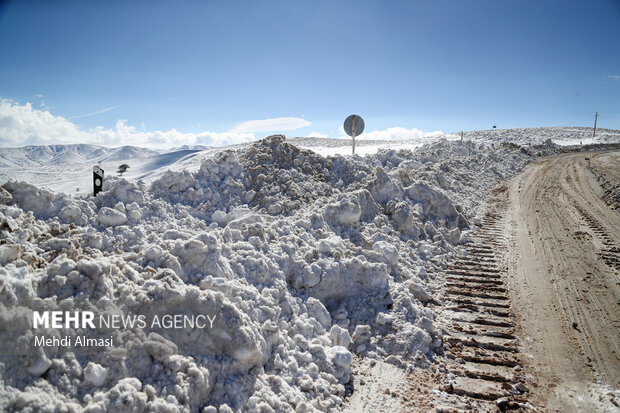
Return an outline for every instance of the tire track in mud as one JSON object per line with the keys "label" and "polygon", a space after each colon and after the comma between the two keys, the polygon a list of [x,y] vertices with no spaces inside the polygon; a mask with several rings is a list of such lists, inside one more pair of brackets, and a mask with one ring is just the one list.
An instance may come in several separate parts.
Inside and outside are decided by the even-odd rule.
{"label": "tire track in mud", "polygon": [[508,201],[505,185],[493,191],[487,205],[487,211],[482,221],[482,229],[472,242],[466,244],[463,253],[455,258],[444,273],[446,282],[442,300],[446,305],[441,317],[444,328],[444,360],[448,379],[435,391],[438,399],[435,412],[473,412],[532,411],[527,401],[527,387],[519,350],[519,341],[515,333],[515,325],[511,308],[509,289],[504,283],[505,267],[502,256],[507,246],[505,235],[506,220],[503,213]]}
{"label": "tire track in mud", "polygon": [[591,215],[578,205],[575,205],[575,207],[583,219],[594,233],[595,233],[601,242],[602,246],[601,250],[597,255],[611,268],[615,270],[616,274],[616,280],[620,281],[618,274],[620,270],[620,248],[613,240],[605,228]]}

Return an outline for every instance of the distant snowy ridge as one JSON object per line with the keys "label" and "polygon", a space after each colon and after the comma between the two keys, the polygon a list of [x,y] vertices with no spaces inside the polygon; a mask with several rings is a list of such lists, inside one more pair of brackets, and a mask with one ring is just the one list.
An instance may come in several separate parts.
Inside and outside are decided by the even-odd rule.
{"label": "distant snowy ridge", "polygon": [[[562,145],[571,145],[599,143],[615,143],[620,142],[620,130],[604,129],[597,128],[596,137],[593,137],[593,129],[584,127],[541,127],[537,128],[497,129],[464,132],[463,135],[464,140],[471,140],[479,142],[493,143],[509,141],[524,146],[543,144],[547,139],[551,139],[555,144]],[[443,136],[451,139],[460,139],[460,132]]]}
{"label": "distant snowy ridge", "polygon": [[[292,138],[288,138],[288,141],[298,146],[309,147],[333,147],[350,146],[352,139],[334,138],[310,137],[294,137]],[[388,143],[405,142],[407,141],[374,140],[358,138],[356,140],[356,146],[371,146],[382,145]],[[424,142],[428,142],[425,138]]]}
{"label": "distant snowy ridge", "polygon": [[[463,132],[463,140],[479,143],[492,144],[503,142],[511,142],[525,147],[542,144],[549,139],[557,145],[583,145],[599,143],[615,143],[620,142],[620,130],[597,129],[596,137],[592,136],[593,132],[592,128],[576,127],[540,127],[538,128],[498,129]],[[356,141],[356,155],[369,155],[384,149],[414,149],[430,143],[438,142],[443,139],[452,140],[461,140],[461,132],[431,136],[417,139],[397,140],[376,140],[364,139],[363,133]],[[289,142],[299,147],[310,149],[324,156],[340,154],[347,155],[351,153],[351,139],[335,138],[301,137],[289,138]]]}
{"label": "distant snowy ridge", "polygon": [[[548,139],[559,145],[570,145],[577,144],[604,143],[613,143],[620,142],[620,130],[604,129],[597,128],[596,137],[592,137],[594,129],[582,127],[540,127],[534,128],[496,129],[463,132],[463,139],[484,143],[510,142],[525,146],[542,144]],[[419,139],[397,140],[376,140],[364,139],[364,134],[356,139],[356,147],[414,144],[416,146],[445,139],[452,140],[461,140],[461,131],[447,134],[426,137]],[[310,148],[315,147],[325,147],[329,148],[351,146],[351,139],[307,137],[295,137],[288,140],[298,146]]]}
{"label": "distant snowy ridge", "polygon": [[160,153],[150,149],[131,146],[126,146],[114,148],[110,148],[96,145],[84,144],[72,144],[68,145],[50,145],[28,146],[17,148],[0,148],[0,167],[12,167],[33,166],[56,165],[70,163],[95,162],[120,161],[120,160],[141,159],[157,155]]}
{"label": "distant snowy ridge", "polygon": [[182,145],[182,146],[171,148],[170,151],[180,151],[189,150],[198,151],[207,150],[213,148],[212,146],[200,145]]}

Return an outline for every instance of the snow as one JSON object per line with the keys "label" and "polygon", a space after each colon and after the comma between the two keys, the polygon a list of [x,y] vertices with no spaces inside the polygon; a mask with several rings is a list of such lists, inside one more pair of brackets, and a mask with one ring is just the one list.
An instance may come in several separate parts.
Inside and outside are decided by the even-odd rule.
{"label": "snow", "polygon": [[26,164],[43,166],[48,165],[56,165],[71,162],[83,162],[87,161],[94,162],[117,161],[121,160],[138,159],[153,156],[159,153],[149,149],[130,146],[126,146],[118,148],[109,148],[100,146],[85,144],[74,144],[72,145],[55,145],[27,146],[19,148],[3,148],[0,152],[0,165],[22,165]]}
{"label": "snow", "polygon": [[127,222],[127,217],[124,212],[119,211],[108,207],[102,207],[96,217],[97,221],[103,225],[110,226],[116,226],[121,225]]}
{"label": "snow", "polygon": [[0,246],[0,264],[5,265],[10,262],[17,260],[20,256],[21,248],[19,244],[12,245],[6,245]]}
{"label": "snow", "polygon": [[[517,173],[540,152],[558,150],[553,144],[528,151],[514,144],[434,139],[421,147],[376,148],[368,156],[323,156],[276,135],[250,145],[158,155],[138,161],[122,178],[107,174],[101,194],[55,192],[23,181],[7,180],[0,188],[0,348],[0,409],[40,411],[64,410],[105,411],[342,411],[353,355],[403,365],[420,362],[422,353],[431,359],[441,345],[442,333],[436,328],[432,294],[441,284],[440,270],[477,228],[476,208],[496,183]],[[202,314],[216,317],[208,328],[154,329],[139,326],[106,330],[68,329],[68,334],[114,339],[114,345],[86,353],[54,347],[32,349],[27,344],[35,332],[30,328],[32,309],[86,310],[123,317],[139,314],[151,319],[168,314]]]}
{"label": "snow", "polygon": [[[609,143],[620,142],[620,131],[597,128],[597,137],[593,137],[593,128],[575,127],[542,127],[534,128],[494,129],[488,130],[463,132],[463,140],[479,143],[494,144],[505,142],[511,142],[525,147],[543,144],[548,138],[558,145],[585,145],[599,143]],[[443,139],[461,141],[461,132],[441,135],[434,135],[420,139],[383,141],[364,139],[364,134],[356,139],[356,154],[362,156],[376,153],[382,150],[413,150],[427,144],[437,142]],[[291,138],[289,141],[299,147],[307,148],[325,156],[344,155],[351,155],[351,139],[326,139],[309,137]]]}
{"label": "snow", "polygon": [[[225,147],[211,148],[199,145],[190,145],[174,148],[166,152],[158,152],[148,149],[129,146],[118,148],[110,148],[92,145],[82,144],[78,145],[60,145],[28,146],[20,148],[0,148],[0,183],[13,179],[24,180],[35,185],[59,192],[86,194],[92,190],[92,166],[98,163],[106,172],[106,178],[117,174],[119,163],[128,163],[130,168],[123,176],[135,181],[142,180],[148,183],[159,178],[168,171],[197,171],[205,160],[217,153],[225,150],[246,148],[249,144],[242,144]],[[597,128],[597,137],[592,138],[592,128],[568,127],[546,127],[542,128],[501,129],[463,132],[464,140],[490,145],[505,142],[511,142],[526,147],[543,144],[548,138],[558,145],[572,145],[620,142],[620,131]],[[376,154],[381,151],[400,150],[415,150],[425,145],[435,143],[441,140],[460,141],[461,137],[460,133],[452,133],[443,135],[431,136],[415,140],[399,140],[383,141],[364,139],[364,135],[356,139],[356,154],[360,156]],[[304,137],[289,139],[289,142],[300,148],[309,149],[324,156],[351,155],[351,139],[332,139]],[[421,159],[408,159],[406,166],[416,169],[421,165]],[[60,155],[64,156],[64,163],[57,158],[59,164],[51,161]]]}
{"label": "snow", "polygon": [[107,374],[107,369],[97,363],[89,362],[83,372],[85,381],[90,384],[94,386],[98,387],[102,386],[105,381]]}

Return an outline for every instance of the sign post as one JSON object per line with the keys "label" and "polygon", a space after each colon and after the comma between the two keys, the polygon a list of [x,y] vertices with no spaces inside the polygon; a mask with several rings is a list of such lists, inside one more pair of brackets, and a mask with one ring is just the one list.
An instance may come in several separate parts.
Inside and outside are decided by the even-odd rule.
{"label": "sign post", "polygon": [[358,115],[353,114],[346,118],[343,126],[345,131],[348,135],[352,137],[352,154],[355,155],[355,137],[359,135],[363,132],[365,125],[363,119]]}
{"label": "sign post", "polygon": [[93,169],[93,178],[94,196],[96,196],[102,189],[103,182],[104,176],[104,170],[98,166],[94,166]]}

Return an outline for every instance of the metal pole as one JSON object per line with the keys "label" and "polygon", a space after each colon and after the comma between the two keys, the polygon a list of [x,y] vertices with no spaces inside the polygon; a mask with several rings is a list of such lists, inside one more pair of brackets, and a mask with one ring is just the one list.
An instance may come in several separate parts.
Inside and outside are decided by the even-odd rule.
{"label": "metal pole", "polygon": [[598,116],[598,112],[596,112],[595,117],[594,129],[593,133],[593,137],[595,137],[596,133],[597,120]]}
{"label": "metal pole", "polygon": [[355,137],[356,133],[355,122],[355,114],[352,119],[352,153],[354,156],[355,152]]}

